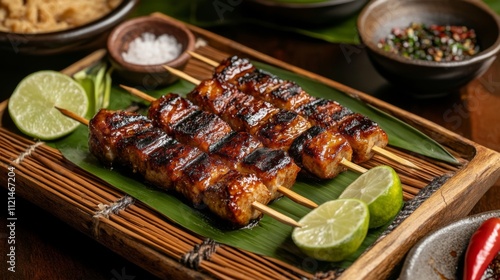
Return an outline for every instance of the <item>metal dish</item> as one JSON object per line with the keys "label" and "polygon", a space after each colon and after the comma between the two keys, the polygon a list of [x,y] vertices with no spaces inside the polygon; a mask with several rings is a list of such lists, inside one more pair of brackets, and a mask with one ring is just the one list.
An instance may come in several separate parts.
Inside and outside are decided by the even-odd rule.
{"label": "metal dish", "polygon": [[497,210],[470,216],[452,223],[428,235],[418,242],[409,252],[405,260],[399,280],[456,279],[462,279],[462,267],[461,263],[470,238],[482,222],[491,217],[500,217],[500,210]]}

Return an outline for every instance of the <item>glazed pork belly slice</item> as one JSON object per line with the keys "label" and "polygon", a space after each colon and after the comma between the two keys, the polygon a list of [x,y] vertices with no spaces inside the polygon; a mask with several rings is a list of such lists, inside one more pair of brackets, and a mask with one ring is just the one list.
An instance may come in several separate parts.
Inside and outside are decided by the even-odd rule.
{"label": "glazed pork belly slice", "polygon": [[256,137],[267,147],[281,149],[287,151],[294,139],[299,135],[312,126],[302,117],[292,112],[278,109],[271,104],[242,93],[232,86],[226,88],[222,85],[217,86],[218,82],[214,80],[204,81],[188,94],[188,98],[203,109],[218,115],[232,127],[235,131],[245,131]]}
{"label": "glazed pork belly slice", "polygon": [[[253,175],[246,175],[230,169],[222,162],[208,155],[195,147],[184,145],[171,138],[163,131],[156,127],[145,117],[134,113],[119,111],[111,111],[102,109],[89,123],[89,148],[91,153],[108,166],[119,165],[127,168],[140,175],[149,183],[161,189],[179,192],[195,206],[205,204],[211,211],[224,220],[231,222],[234,226],[241,227],[260,217],[262,213],[251,206],[256,201],[266,205],[270,199],[270,194],[265,185]],[[218,190],[219,196],[228,195],[222,202],[214,200],[214,190]],[[245,186],[242,182],[249,183]]]}
{"label": "glazed pork belly slice", "polygon": [[241,91],[271,103],[280,108],[293,111],[305,117],[312,124],[335,130],[343,135],[349,142],[353,150],[353,162],[360,163],[372,158],[374,153],[372,149],[375,146],[382,148],[386,147],[388,143],[388,138],[386,133],[377,123],[362,115],[353,112],[335,101],[312,97],[293,81],[284,80],[272,74],[254,67],[248,59],[233,56],[222,61],[215,71],[214,78],[233,84]]}
{"label": "glazed pork belly slice", "polygon": [[291,188],[295,182],[298,173],[300,169],[290,157],[283,151],[266,148],[253,136],[245,132],[236,132],[224,121],[215,114],[204,111],[200,111],[198,106],[194,105],[190,101],[175,94],[170,93],[152,102],[148,114],[153,123],[166,131],[182,143],[197,147],[222,161],[230,167],[244,174],[255,174],[269,188],[273,200],[283,195],[276,190],[280,187]]}
{"label": "glazed pork belly slice", "polygon": [[321,98],[314,98],[310,102],[295,110],[300,114],[306,117],[313,124],[340,132],[349,142],[353,150],[353,162],[360,163],[370,160],[374,156],[373,146],[384,148],[388,145],[388,137],[386,133],[378,124],[362,114],[354,113],[347,108],[334,101]]}
{"label": "glazed pork belly slice", "polygon": [[256,201],[266,205],[270,199],[270,193],[260,180],[253,174],[248,174],[244,175],[234,170],[232,170],[214,184],[209,186],[205,191],[204,202],[209,207],[211,211],[236,225],[243,226],[248,225],[250,221],[254,220],[260,217],[262,214],[251,205]]}
{"label": "glazed pork belly slice", "polygon": [[352,151],[351,147],[345,138],[331,131],[318,126],[314,126],[296,139],[289,151],[290,155],[298,161],[310,175],[322,178],[332,178],[343,172],[347,169],[341,162],[344,159],[352,158]]}
{"label": "glazed pork belly slice", "polygon": [[[238,131],[245,131],[257,137],[266,147],[288,151],[298,138],[312,128],[311,124],[297,113],[277,108],[271,104],[249,95],[243,94],[233,85],[224,83],[212,79],[203,81],[190,92],[187,97],[194,103],[203,109],[218,115]],[[305,157],[297,154],[291,154],[297,164],[316,176],[323,179],[334,178],[344,168],[337,166],[339,161],[323,154],[327,150],[317,147],[316,154],[309,154]],[[317,137],[321,138],[330,137],[328,144],[329,153],[335,147],[340,149],[333,154],[344,156],[346,160],[351,160],[352,150],[343,137],[337,133],[332,132],[328,134],[314,134],[312,138]],[[319,140],[309,139],[307,143],[323,142]],[[311,151],[306,149],[299,149],[299,152]],[[314,160],[302,161],[313,157]]]}

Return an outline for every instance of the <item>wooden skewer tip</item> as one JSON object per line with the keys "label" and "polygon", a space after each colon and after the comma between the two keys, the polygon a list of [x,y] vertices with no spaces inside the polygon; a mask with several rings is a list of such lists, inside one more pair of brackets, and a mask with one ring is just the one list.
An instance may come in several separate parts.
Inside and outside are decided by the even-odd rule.
{"label": "wooden skewer tip", "polygon": [[166,65],[163,65],[164,68],[171,73],[183,79],[196,85],[198,85],[202,82],[201,81],[196,79],[196,78],[190,76],[180,70],[176,69]]}
{"label": "wooden skewer tip", "polygon": [[55,106],[54,107],[58,110],[64,115],[87,126],[88,126],[89,122],[88,120],[66,109]]}
{"label": "wooden skewer tip", "polygon": [[293,201],[297,203],[307,207],[313,209],[318,207],[318,204],[306,198],[287,188],[280,186],[277,190],[285,196],[289,198]]}
{"label": "wooden skewer tip", "polygon": [[259,202],[254,201],[251,205],[263,213],[268,215],[281,222],[285,224],[289,225],[293,227],[302,227],[302,225],[296,221],[289,217]]}
{"label": "wooden skewer tip", "polygon": [[379,154],[395,161],[408,167],[416,169],[423,170],[423,169],[416,165],[412,162],[397,155],[389,151],[377,146],[372,147],[373,151]]}
{"label": "wooden skewer tip", "polygon": [[128,92],[135,96],[136,96],[146,101],[151,102],[155,101],[157,99],[150,95],[132,87],[127,86],[120,84],[120,87],[124,89]]}
{"label": "wooden skewer tip", "polygon": [[364,168],[344,158],[343,158],[340,163],[341,164],[348,168],[358,172],[360,173],[364,173],[368,170]]}
{"label": "wooden skewer tip", "polygon": [[214,67],[218,66],[220,64],[215,61],[199,54],[195,52],[191,51],[188,51],[189,54],[193,57],[210,65]]}

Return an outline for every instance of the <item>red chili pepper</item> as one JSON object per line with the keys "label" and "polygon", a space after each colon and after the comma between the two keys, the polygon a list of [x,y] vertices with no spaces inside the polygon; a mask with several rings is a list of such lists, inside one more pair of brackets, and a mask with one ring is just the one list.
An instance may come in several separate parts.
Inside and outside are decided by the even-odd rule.
{"label": "red chili pepper", "polygon": [[464,274],[464,280],[479,280],[482,276],[489,265],[500,250],[500,217],[492,217],[483,222],[473,235],[472,235],[467,248],[465,257]]}

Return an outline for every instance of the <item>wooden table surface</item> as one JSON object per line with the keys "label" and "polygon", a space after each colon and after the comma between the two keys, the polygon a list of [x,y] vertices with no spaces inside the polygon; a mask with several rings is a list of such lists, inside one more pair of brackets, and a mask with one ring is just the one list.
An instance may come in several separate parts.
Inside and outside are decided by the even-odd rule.
{"label": "wooden table surface", "polygon": [[[500,59],[482,76],[461,89],[438,98],[430,99],[420,99],[412,97],[405,89],[396,88],[387,83],[375,70],[371,65],[363,47],[343,44],[334,44],[289,33],[279,33],[241,26],[218,28],[213,31],[273,57],[340,82],[421,116],[489,148],[500,151],[500,63]],[[17,196],[16,209],[18,218],[16,230],[16,273],[7,272],[6,254],[8,246],[7,241],[6,211],[0,211],[0,231],[1,255],[0,274],[2,279],[136,279],[156,279],[152,275],[111,251],[85,235],[75,230],[29,202]],[[18,81],[30,72],[42,69],[60,70],[82,57],[85,53],[77,53],[50,57],[26,57],[15,55],[0,57],[0,77],[2,88],[0,92],[0,101],[8,98]],[[471,214],[500,208],[500,180],[488,192],[473,209]],[[7,202],[5,188],[2,188],[2,201]]]}

